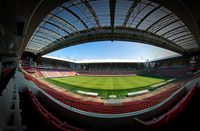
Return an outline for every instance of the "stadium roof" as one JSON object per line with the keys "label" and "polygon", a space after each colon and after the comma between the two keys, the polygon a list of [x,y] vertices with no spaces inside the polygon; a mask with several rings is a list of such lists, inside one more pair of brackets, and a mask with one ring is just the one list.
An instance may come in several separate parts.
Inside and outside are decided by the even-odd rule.
{"label": "stadium roof", "polygon": [[[79,0],[71,0],[61,4],[54,9],[46,15],[35,29],[30,38],[26,47],[25,51],[31,52],[42,55],[65,47],[87,42],[105,40],[120,40],[142,42],[149,44],[154,45],[161,47],[183,54],[185,53],[199,50],[199,38],[198,33],[193,30],[187,25],[184,22],[188,20],[183,20],[179,18],[181,13],[173,12],[162,5],[148,0]],[[194,23],[191,16],[187,19],[191,19],[190,24]]]}
{"label": "stadium roof", "polygon": [[58,60],[65,61],[73,63],[81,64],[86,63],[143,63],[147,62],[146,60],[132,59],[88,59],[78,60],[74,60],[62,58],[55,57],[49,56],[44,55],[44,56],[41,57],[52,59]]}
{"label": "stadium roof", "polygon": [[[30,1],[24,0],[15,0],[11,2],[11,0],[7,0],[5,1],[1,1],[0,7],[0,59],[8,61],[7,57],[12,57],[16,60],[20,59],[25,49],[30,52],[32,52],[40,56],[65,47],[87,42],[90,42],[102,40],[117,40],[134,41],[142,43],[150,44],[164,48],[186,55],[200,52],[200,10],[198,1],[186,0],[151,0],[151,2],[140,0],[80,0],[76,1],[72,0],[34,0]],[[72,32],[65,35],[63,29],[71,31]],[[60,16],[58,11],[64,12],[66,15]],[[61,7],[65,5],[67,9]],[[58,12],[56,14],[55,12],[57,8]],[[61,27],[63,23],[65,27]],[[42,34],[38,34],[39,31]]]}

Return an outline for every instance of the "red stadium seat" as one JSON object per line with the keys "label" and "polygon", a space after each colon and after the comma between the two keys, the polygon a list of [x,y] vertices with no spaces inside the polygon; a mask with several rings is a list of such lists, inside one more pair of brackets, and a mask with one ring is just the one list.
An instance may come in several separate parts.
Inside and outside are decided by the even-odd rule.
{"label": "red stadium seat", "polygon": [[43,123],[49,126],[52,130],[57,131],[84,131],[81,129],[70,125],[65,122],[63,122],[56,117],[54,116],[43,107],[45,106],[41,105],[41,104],[37,99],[32,93],[32,92],[27,89],[26,88],[26,93],[27,93],[30,99],[29,99],[32,104],[33,107],[38,116]]}
{"label": "red stadium seat", "polygon": [[175,106],[171,109],[162,115],[158,118],[153,118],[153,119],[149,121],[143,122],[144,124],[145,125],[151,128],[159,128],[166,124],[175,120],[183,111],[187,106],[191,100],[195,93],[197,89],[198,85],[196,83],[196,85],[191,88],[193,89],[189,89],[191,90],[186,94],[187,95],[183,97],[181,101],[176,104],[176,106]]}

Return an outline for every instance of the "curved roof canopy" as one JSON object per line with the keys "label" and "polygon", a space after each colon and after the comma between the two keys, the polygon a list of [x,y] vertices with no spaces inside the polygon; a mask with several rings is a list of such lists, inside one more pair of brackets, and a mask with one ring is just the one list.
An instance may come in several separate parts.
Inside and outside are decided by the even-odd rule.
{"label": "curved roof canopy", "polygon": [[158,46],[175,51],[179,53],[183,53],[192,51],[200,49],[193,35],[188,28],[181,19],[176,16],[173,12],[163,6],[151,1],[147,0],[71,0],[59,6],[53,10],[47,15],[43,19],[35,30],[30,39],[25,50],[34,53],[45,54],[58,49],[69,46],[85,42],[101,40],[122,40],[142,42]]}

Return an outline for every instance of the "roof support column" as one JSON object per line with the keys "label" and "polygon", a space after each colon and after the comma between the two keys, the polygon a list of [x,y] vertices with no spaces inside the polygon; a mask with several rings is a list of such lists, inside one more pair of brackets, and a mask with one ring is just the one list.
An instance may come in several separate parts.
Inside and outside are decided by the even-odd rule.
{"label": "roof support column", "polygon": [[116,1],[117,0],[109,0],[110,11],[110,15],[111,27],[111,32],[114,33],[114,27],[115,15]]}

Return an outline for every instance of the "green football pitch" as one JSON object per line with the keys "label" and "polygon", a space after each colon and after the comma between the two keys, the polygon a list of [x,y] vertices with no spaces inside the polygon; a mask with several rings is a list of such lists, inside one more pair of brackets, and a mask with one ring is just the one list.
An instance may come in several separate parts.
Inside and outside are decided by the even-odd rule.
{"label": "green football pitch", "polygon": [[74,92],[80,91],[95,92],[99,93],[99,97],[100,96],[104,98],[108,97],[108,95],[115,95],[118,97],[124,97],[126,96],[128,92],[132,92],[141,90],[150,89],[152,84],[153,85],[166,81],[170,78],[161,77],[145,76],[72,76],[74,77],[54,78],[49,78],[45,79],[45,80],[62,88],[64,88],[70,90]]}

